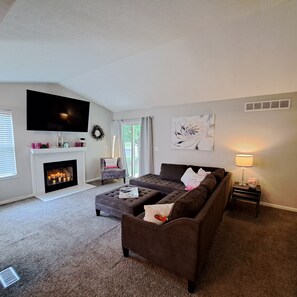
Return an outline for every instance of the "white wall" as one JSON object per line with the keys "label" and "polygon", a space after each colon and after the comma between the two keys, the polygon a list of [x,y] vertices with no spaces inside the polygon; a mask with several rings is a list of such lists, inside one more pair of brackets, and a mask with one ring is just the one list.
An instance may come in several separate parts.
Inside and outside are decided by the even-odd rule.
{"label": "white wall", "polygon": [[[26,89],[30,89],[43,92],[90,101],[56,84],[0,84],[0,108],[10,109],[13,114],[14,134],[15,138],[17,169],[18,173],[16,177],[7,179],[0,179],[0,204],[11,201],[31,196],[32,194],[32,186],[29,149],[32,142],[51,143],[49,144],[55,147],[57,132],[26,131]],[[110,149],[110,128],[112,117],[112,112],[92,102],[90,103],[89,131],[84,133],[68,132],[63,132],[64,141],[68,141],[72,145],[82,137],[86,138],[87,145],[86,158],[86,181],[98,178],[100,173],[99,166],[99,158],[109,155]],[[105,134],[104,140],[99,141],[94,140],[91,135],[92,126],[96,124],[101,126]]]}
{"label": "white wall", "polygon": [[[295,189],[297,166],[296,152],[297,142],[297,93],[289,93],[276,95],[224,100],[176,106],[147,109],[113,114],[115,119],[124,119],[135,118],[147,115],[153,116],[154,147],[158,149],[155,153],[155,173],[159,173],[162,162],[225,167],[226,170],[233,172],[233,180],[241,180],[241,169],[235,166],[235,154],[239,152],[254,154],[254,167],[246,168],[246,178],[255,177],[259,179],[263,192],[262,201],[271,204],[279,205],[289,209],[297,209],[297,202]],[[171,121],[173,116],[190,116],[202,114],[215,114],[216,121],[215,134],[215,147],[214,151],[171,150]],[[244,102],[280,99],[291,98],[291,110],[282,110],[251,112],[244,112]]]}
{"label": "white wall", "polygon": [[[207,20],[202,26],[197,28],[194,24],[181,34],[181,27],[176,28],[179,37],[171,38],[159,45],[118,60],[113,63],[107,63],[101,67],[62,82],[65,86],[82,94],[86,94],[101,101],[103,105],[108,107],[112,110],[118,111],[160,106],[160,97],[163,105],[181,104],[181,99],[186,103],[197,103],[197,97],[201,101],[217,100],[247,96],[254,96],[296,91],[296,73],[297,65],[296,52],[297,46],[296,29],[297,1],[287,1],[279,5],[275,5],[268,9],[259,10],[255,13],[248,13],[248,8],[252,3],[269,1],[238,1],[237,9],[246,15],[246,17],[235,18],[219,23],[215,20]],[[191,5],[196,1],[180,1],[181,6]],[[221,5],[226,7],[225,1],[215,1],[214,6]]]}

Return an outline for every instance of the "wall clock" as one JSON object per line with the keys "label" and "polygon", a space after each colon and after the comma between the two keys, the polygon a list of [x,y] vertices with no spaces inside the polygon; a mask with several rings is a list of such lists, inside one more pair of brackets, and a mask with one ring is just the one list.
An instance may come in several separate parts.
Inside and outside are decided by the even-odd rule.
{"label": "wall clock", "polygon": [[102,128],[98,125],[94,125],[93,129],[92,130],[92,137],[96,139],[97,140],[102,140],[104,137],[104,133]]}

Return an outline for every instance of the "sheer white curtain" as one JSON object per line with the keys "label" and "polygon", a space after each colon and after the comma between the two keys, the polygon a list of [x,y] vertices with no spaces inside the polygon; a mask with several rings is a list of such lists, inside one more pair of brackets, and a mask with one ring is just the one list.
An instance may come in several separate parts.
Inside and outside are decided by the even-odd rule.
{"label": "sheer white curtain", "polygon": [[112,123],[112,157],[114,157],[112,158],[121,157],[123,167],[126,169],[127,176],[129,176],[129,175],[126,158],[124,150],[123,139],[123,135],[122,131],[123,131],[122,125],[123,127],[123,122],[120,120],[114,120]]}
{"label": "sheer white curtain", "polygon": [[142,117],[141,120],[141,128],[140,147],[140,151],[139,170],[139,174],[140,176],[146,174],[155,172],[154,171],[153,146],[153,134],[152,117]]}

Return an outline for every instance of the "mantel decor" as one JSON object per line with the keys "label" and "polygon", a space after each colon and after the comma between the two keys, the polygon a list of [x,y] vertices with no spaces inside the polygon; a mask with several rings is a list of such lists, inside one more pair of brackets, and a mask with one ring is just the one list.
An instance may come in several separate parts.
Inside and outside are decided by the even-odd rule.
{"label": "mantel decor", "polygon": [[104,137],[104,132],[102,128],[98,125],[94,125],[93,130],[92,128],[92,133],[91,133],[93,138],[95,138],[97,140],[102,140]]}

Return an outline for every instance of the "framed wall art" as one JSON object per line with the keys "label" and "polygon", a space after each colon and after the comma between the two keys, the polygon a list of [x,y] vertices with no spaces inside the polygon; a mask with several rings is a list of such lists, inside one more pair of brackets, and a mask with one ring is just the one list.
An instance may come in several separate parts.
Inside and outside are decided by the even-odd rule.
{"label": "framed wall art", "polygon": [[172,148],[175,149],[200,150],[205,150],[214,151],[214,136],[215,118],[214,114],[203,115],[186,117],[172,117]]}

